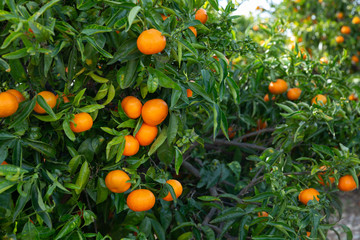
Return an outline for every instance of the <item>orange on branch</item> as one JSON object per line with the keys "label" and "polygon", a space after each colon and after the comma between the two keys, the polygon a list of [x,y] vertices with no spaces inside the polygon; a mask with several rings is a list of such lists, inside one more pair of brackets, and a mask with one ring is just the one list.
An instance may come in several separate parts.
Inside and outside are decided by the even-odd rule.
{"label": "orange on branch", "polygon": [[14,114],[17,110],[19,106],[19,105],[18,101],[16,97],[10,93],[6,92],[2,92],[1,94],[0,92],[0,118],[3,118],[8,117]]}
{"label": "orange on branch", "polygon": [[168,114],[168,106],[166,102],[164,100],[160,99],[153,99],[148,101],[143,105],[141,114],[144,121],[144,122],[148,124],[148,125],[155,126],[159,124],[164,121]]}
{"label": "orange on branch", "polygon": [[[180,182],[174,179],[171,179],[165,182],[172,186],[173,189],[176,197],[177,198],[182,194],[183,190],[183,188]],[[173,201],[173,199],[170,192],[169,192],[166,197],[163,198],[163,200],[168,201]]]}
{"label": "orange on branch", "polygon": [[74,118],[70,123],[70,127],[72,131],[76,133],[80,133],[89,130],[93,125],[93,120],[89,113],[82,112],[84,113],[75,114]]}
{"label": "orange on branch", "polygon": [[137,46],[140,52],[147,55],[155,54],[160,52],[164,50],[166,46],[166,39],[164,35],[163,37],[161,32],[155,29],[150,29],[142,32],[139,36],[137,40]]}
{"label": "orange on branch", "polygon": [[[51,92],[49,91],[43,91],[37,94],[41,96],[42,96],[46,102],[50,107],[50,108],[54,108],[56,104],[57,100],[56,96]],[[45,109],[43,109],[37,102],[34,108],[35,113],[44,114],[46,113]]]}
{"label": "orange on branch", "polygon": [[112,192],[117,193],[121,193],[125,192],[131,187],[131,183],[127,182],[130,178],[124,171],[120,170],[114,170],[110,172],[109,172],[106,177],[105,180],[106,187]]}
{"label": "orange on branch", "polygon": [[146,211],[150,210],[155,204],[155,198],[154,194],[150,191],[146,189],[139,189],[133,191],[128,195],[127,200],[127,204],[130,209],[137,212]]}

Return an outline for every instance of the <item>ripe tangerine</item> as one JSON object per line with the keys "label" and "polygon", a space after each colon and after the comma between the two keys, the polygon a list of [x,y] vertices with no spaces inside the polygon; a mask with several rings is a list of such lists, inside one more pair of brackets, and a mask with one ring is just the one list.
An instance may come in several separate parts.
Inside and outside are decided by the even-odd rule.
{"label": "ripe tangerine", "polygon": [[24,101],[25,99],[25,98],[22,94],[22,93],[15,89],[10,89],[5,92],[7,92],[15,96],[18,102],[19,103]]}
{"label": "ripe tangerine", "polygon": [[203,25],[204,24],[207,22],[208,18],[208,16],[206,10],[201,8],[202,9],[197,10],[196,14],[195,15],[195,19],[200,21]]}
{"label": "ripe tangerine", "polygon": [[112,192],[117,193],[121,193],[125,192],[131,187],[131,183],[127,182],[130,178],[124,171],[120,170],[115,170],[110,172],[109,172],[106,177],[105,180],[106,187]]}
{"label": "ripe tangerine", "polygon": [[132,156],[136,154],[139,150],[139,143],[137,139],[131,135],[127,135],[126,137],[125,135],[125,147],[123,153],[124,156]]}
{"label": "ripe tangerine", "polygon": [[10,93],[6,92],[2,92],[1,94],[0,92],[0,118],[3,118],[8,117],[14,114],[17,110],[19,105],[18,101],[16,97]]}
{"label": "ripe tangerine", "polygon": [[302,202],[305,206],[311,200],[315,199],[314,198],[318,201],[319,201],[318,195],[320,195],[320,194],[317,190],[313,188],[309,188],[301,191],[298,197],[300,202]]}
{"label": "ripe tangerine", "polygon": [[[180,182],[174,179],[171,179],[165,182],[172,186],[173,189],[176,197],[177,198],[182,194],[183,190],[183,188]],[[168,201],[172,201],[173,199],[170,192],[168,192],[167,196],[163,198],[163,200]]]}
{"label": "ripe tangerine", "polygon": [[164,121],[168,114],[168,106],[166,102],[164,100],[160,99],[153,99],[148,101],[143,105],[141,114],[144,121],[144,122],[148,124],[148,125],[155,126],[159,124]]}
{"label": "ripe tangerine", "polygon": [[156,137],[158,133],[158,128],[155,126],[151,126],[145,123],[144,122],[135,136],[141,146],[147,146],[151,144],[154,140]]}
{"label": "ripe tangerine", "polygon": [[75,114],[74,118],[70,123],[70,127],[73,132],[78,133],[86,131],[90,129],[93,125],[93,120],[89,113],[81,112],[83,113]]}
{"label": "ripe tangerine", "polygon": [[141,104],[140,100],[135,97],[131,96],[128,96],[124,98],[121,103],[121,107],[122,107],[125,113],[129,118],[134,119],[138,118],[141,114],[142,106],[142,102]]}
{"label": "ripe tangerine", "polygon": [[132,191],[128,196],[127,199],[127,204],[130,209],[136,212],[145,211],[147,211],[151,209],[155,204],[155,198],[154,194],[150,191],[146,189],[140,189]]}
{"label": "ripe tangerine", "polygon": [[[50,107],[50,108],[54,108],[56,104],[57,99],[56,98],[56,97],[52,92],[48,91],[43,91],[37,94],[41,96],[42,96],[46,102]],[[43,109],[37,102],[34,108],[34,111],[37,113],[42,114],[46,113],[45,109]]]}
{"label": "ripe tangerine", "polygon": [[356,189],[357,187],[356,183],[354,179],[351,175],[345,175],[339,179],[338,188],[339,190],[347,192],[348,191],[352,191]]}
{"label": "ripe tangerine", "polygon": [[277,79],[276,82],[270,82],[269,87],[268,87],[271,94],[278,95],[284,93],[288,88],[288,84],[282,79]]}
{"label": "ripe tangerine", "polygon": [[291,88],[287,93],[287,98],[290,100],[298,100],[300,96],[302,91],[301,90],[300,88]]}
{"label": "ripe tangerine", "polygon": [[161,32],[155,29],[148,29],[150,30],[143,31],[139,36],[137,40],[137,46],[140,52],[147,55],[155,54],[160,52],[164,50],[166,46],[166,39],[164,35],[163,37]]}

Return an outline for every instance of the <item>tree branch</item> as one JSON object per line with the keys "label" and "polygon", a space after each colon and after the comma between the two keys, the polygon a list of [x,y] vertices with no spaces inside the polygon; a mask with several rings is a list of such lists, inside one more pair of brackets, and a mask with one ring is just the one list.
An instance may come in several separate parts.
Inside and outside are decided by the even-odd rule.
{"label": "tree branch", "polygon": [[262,151],[266,150],[268,148],[254,144],[246,143],[244,143],[233,141],[222,140],[218,139],[219,140],[215,140],[213,143],[217,144],[221,144],[225,145],[241,147],[245,148],[249,148]]}
{"label": "tree branch", "polygon": [[275,131],[275,128],[267,128],[263,129],[249,133],[243,135],[233,140],[236,141],[241,141],[246,138],[255,136],[259,135],[263,133],[271,132]]}

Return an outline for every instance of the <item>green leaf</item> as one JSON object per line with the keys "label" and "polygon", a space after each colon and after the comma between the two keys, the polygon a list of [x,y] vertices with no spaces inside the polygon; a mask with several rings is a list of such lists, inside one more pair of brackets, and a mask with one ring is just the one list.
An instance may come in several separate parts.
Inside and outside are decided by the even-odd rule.
{"label": "green leaf", "polygon": [[198,84],[197,83],[189,82],[188,84],[191,90],[195,92],[195,93],[200,95],[206,100],[211,103],[215,103],[214,102],[206,92],[204,88]]}
{"label": "green leaf", "polygon": [[90,171],[88,162],[87,161],[83,161],[85,162],[83,163],[78,176],[75,184],[80,188],[78,189],[76,189],[75,192],[79,195],[83,190],[87,184],[89,180],[90,175]]}
{"label": "green leaf", "polygon": [[103,84],[102,85],[98,91],[95,97],[94,98],[95,102],[96,101],[103,99],[107,94],[109,88],[107,84],[105,83]]}
{"label": "green leaf", "polygon": [[96,104],[91,104],[93,105],[88,105],[84,107],[80,108],[79,109],[80,112],[84,112],[89,113],[97,111],[95,110],[103,109],[104,107],[104,105]]}
{"label": "green leaf", "polygon": [[147,89],[149,93],[154,93],[157,89],[159,82],[159,80],[157,76],[154,76],[150,74],[147,81]]}
{"label": "green leaf", "polygon": [[115,88],[112,83],[109,87],[107,99],[102,105],[103,105],[103,107],[108,104],[114,99],[115,95]]}
{"label": "green leaf", "polygon": [[155,233],[159,240],[163,240],[167,239],[165,237],[165,232],[163,228],[159,222],[154,219],[150,218],[151,224],[153,228]]}
{"label": "green leaf", "polygon": [[56,116],[52,109],[41,95],[37,95],[37,100],[36,100],[37,102],[49,115],[50,116],[54,119],[56,119]]}
{"label": "green leaf", "polygon": [[95,82],[102,83],[106,83],[110,80],[105,78],[104,78],[97,75],[92,72],[90,72],[86,75],[89,75]]}
{"label": "green leaf", "polygon": [[101,33],[110,32],[113,30],[110,27],[102,26],[95,24],[89,24],[91,25],[87,25],[81,32],[81,33],[89,36],[94,34]]}
{"label": "green leaf", "polygon": [[247,199],[243,199],[244,202],[255,202],[270,198],[275,197],[280,197],[280,194],[279,193],[271,192],[266,192],[258,194],[251,198]]}
{"label": "green leaf", "polygon": [[219,11],[219,6],[218,8],[219,5],[218,0],[209,0],[209,2],[213,8],[217,11]]}
{"label": "green leaf", "polygon": [[108,188],[106,186],[105,182],[103,178],[98,178],[97,186],[96,190],[97,190],[96,204],[102,203],[103,202],[108,198],[109,192]]}
{"label": "green leaf", "polygon": [[22,58],[28,55],[27,48],[24,48],[17,50],[1,56],[4,58],[7,59],[17,59]]}
{"label": "green leaf", "polygon": [[182,153],[178,148],[179,147],[175,147],[175,168],[176,174],[179,174],[179,171],[181,166],[183,162],[183,158]]}
{"label": "green leaf", "polygon": [[156,76],[159,80],[159,85],[166,88],[171,88],[179,90],[181,90],[181,87],[169,77],[167,75],[156,69],[149,67],[148,70],[153,77],[155,77]]}
{"label": "green leaf", "polygon": [[72,231],[79,227],[81,223],[81,219],[79,215],[76,215],[72,218],[64,225],[56,236],[54,240],[58,240],[68,235],[68,234],[74,232]]}
{"label": "green leaf", "polygon": [[121,88],[124,89],[128,88],[132,86],[136,79],[136,72],[139,61],[138,59],[136,60],[132,60],[128,62],[125,68],[122,68],[118,71],[117,80]]}
{"label": "green leaf", "polygon": [[188,50],[193,54],[196,59],[198,58],[198,51],[190,44],[192,43],[190,43],[184,39],[179,39],[178,41],[178,45],[179,43],[181,44]]}
{"label": "green leaf", "polygon": [[77,169],[79,165],[81,162],[82,155],[77,155],[75,156],[69,161],[68,168],[69,166],[68,170],[71,175],[73,175]]}
{"label": "green leaf", "polygon": [[7,62],[0,58],[0,67],[5,68],[3,69],[7,72],[11,72],[11,68],[9,64]]}
{"label": "green leaf", "polygon": [[113,57],[110,53],[106,51],[98,45],[98,44],[93,37],[85,36],[84,35],[84,39],[95,48],[95,50],[99,52],[102,55],[107,58],[113,58]]}
{"label": "green leaf", "polygon": [[56,114],[55,113],[55,118],[51,117],[53,116],[47,115],[34,115],[36,118],[44,122],[54,122],[60,119],[64,114],[65,113],[61,112]]}
{"label": "green leaf", "polygon": [[37,151],[49,157],[54,158],[56,154],[56,152],[55,148],[48,144],[40,141],[28,139],[23,139],[23,144],[24,146],[28,146]]}
{"label": "green leaf", "polygon": [[75,106],[79,106],[81,100],[86,90],[86,88],[83,89],[79,92],[78,92],[73,101],[73,105]]}
{"label": "green leaf", "polygon": [[70,126],[69,119],[65,119],[62,124],[63,129],[66,135],[71,141],[75,141],[76,138],[74,133],[71,129]]}
{"label": "green leaf", "polygon": [[150,148],[149,153],[148,151],[148,156],[150,156],[154,153],[155,153],[158,148],[163,144],[167,137],[167,128],[168,127],[164,126],[157,138],[154,142]]}
{"label": "green leaf", "polygon": [[221,214],[211,221],[210,223],[215,223],[224,222],[232,220],[237,219],[245,215],[246,215],[246,213],[243,209],[234,207],[235,208],[228,208],[226,212],[222,214]]}
{"label": "green leaf", "polygon": [[132,24],[138,13],[141,9],[141,7],[140,6],[136,6],[132,8],[129,13],[128,18],[128,25],[125,31],[127,32],[130,28],[132,25]]}
{"label": "green leaf", "polygon": [[12,42],[24,34],[21,32],[11,32],[11,33],[4,41],[1,47],[0,48],[3,49],[7,48],[11,43]]}
{"label": "green leaf", "polygon": [[213,196],[201,196],[197,198],[202,201],[210,201],[208,202],[215,201],[222,201],[218,198]]}
{"label": "green leaf", "polygon": [[32,197],[31,197],[33,208],[34,208],[36,212],[50,229],[52,228],[52,222],[49,213],[45,210],[47,210],[42,197],[41,193],[35,183],[32,187],[31,193]]}
{"label": "green leaf", "polygon": [[59,0],[53,0],[47,3],[43,6],[28,19],[28,21],[35,21],[47,10],[57,3],[61,1]]}
{"label": "green leaf", "polygon": [[176,138],[176,137],[178,130],[179,125],[178,122],[178,118],[174,112],[170,112],[170,117],[168,130],[167,135],[167,141],[168,145],[169,145],[173,144]]}

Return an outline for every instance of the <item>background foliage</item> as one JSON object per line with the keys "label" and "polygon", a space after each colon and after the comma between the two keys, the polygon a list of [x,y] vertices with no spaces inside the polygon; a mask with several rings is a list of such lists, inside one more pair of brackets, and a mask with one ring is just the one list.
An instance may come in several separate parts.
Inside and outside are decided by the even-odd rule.
{"label": "background foliage", "polygon": [[[351,93],[359,94],[358,64],[350,60],[360,49],[358,38],[359,26],[350,22],[360,10],[357,1],[283,1],[267,20],[231,15],[237,6],[230,1],[225,8],[219,8],[217,1],[186,0],[94,1],[30,1],[0,0],[0,81],[0,91],[15,88],[22,92],[26,99],[13,116],[1,120],[0,141],[0,162],[6,161],[9,165],[0,165],[0,235],[5,239],[272,239],[324,239],[341,218],[341,205],[336,193],[339,178],[347,174],[353,175],[356,182],[359,171],[359,103],[347,99]],[[125,135],[136,133],[143,121],[127,118],[119,103],[128,95],[137,97],[143,102],[156,98],[162,98],[169,105],[169,116],[159,127],[159,135],[152,145],[143,148],[133,157],[122,157]],[[128,192],[120,194],[110,193],[104,182],[106,173],[120,168],[131,175],[132,189],[145,188],[151,190],[157,198],[156,206],[148,212],[133,212],[125,205]],[[142,31],[151,28],[159,29],[167,39],[165,51],[154,55],[144,55],[137,50],[136,39]],[[286,93],[275,96],[275,100],[264,101],[270,82],[283,78],[290,87],[299,87],[302,91],[299,101],[288,101]],[[92,130],[75,135],[68,126],[74,113],[89,112],[94,120]],[[170,188],[165,182],[170,178],[178,179],[184,187],[183,195],[173,203],[163,201]],[[35,94],[45,90],[67,96],[71,102],[65,104],[61,97],[53,110]],[[310,201],[307,206],[298,201],[299,192],[311,186],[320,192],[319,201]],[[351,26],[352,33],[346,36],[343,45],[334,40],[343,25]],[[209,20],[204,25],[195,19],[195,9],[207,9]],[[328,167],[322,176],[327,181],[329,175],[335,177],[335,183],[322,186],[318,180],[322,165]],[[310,104],[315,94],[325,94],[328,100],[326,105]],[[37,100],[48,111],[42,116],[32,112]],[[351,230],[342,225],[348,239],[352,239]],[[236,134],[230,140],[227,132],[230,126]],[[319,59],[324,56],[328,58],[328,64],[320,64]],[[270,216],[260,218],[257,213],[266,211]],[[188,29],[191,25],[197,29],[197,37]],[[192,89],[194,96],[187,98],[186,89]],[[340,21],[335,14],[340,11],[345,14]],[[169,17],[163,22],[161,13]],[[288,40],[292,32],[296,38]]]}

